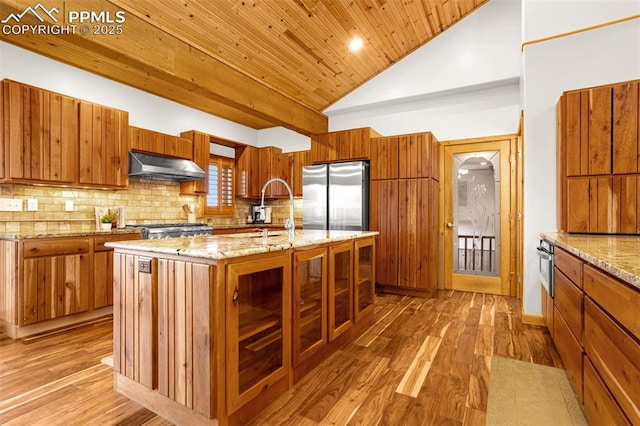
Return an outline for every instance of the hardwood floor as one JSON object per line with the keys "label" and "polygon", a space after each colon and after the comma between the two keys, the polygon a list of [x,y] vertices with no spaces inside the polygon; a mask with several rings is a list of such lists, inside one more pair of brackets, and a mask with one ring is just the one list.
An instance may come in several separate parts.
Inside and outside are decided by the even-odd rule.
{"label": "hardwood floor", "polygon": [[[412,425],[453,424],[484,425],[492,355],[500,356],[563,368],[562,363],[545,328],[522,324],[520,302],[515,298],[460,292],[440,292],[430,299],[385,295],[377,297],[376,324],[357,339],[332,356],[262,412],[250,425],[314,425],[318,424],[353,425]],[[0,425],[166,425],[170,423],[114,392],[111,369],[100,360],[111,354],[112,322],[108,319],[67,332],[14,341],[0,334]]]}

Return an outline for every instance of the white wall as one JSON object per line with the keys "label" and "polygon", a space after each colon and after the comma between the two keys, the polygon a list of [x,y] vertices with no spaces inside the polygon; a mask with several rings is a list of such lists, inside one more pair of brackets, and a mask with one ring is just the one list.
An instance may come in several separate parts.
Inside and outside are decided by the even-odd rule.
{"label": "white wall", "polygon": [[[533,314],[541,314],[540,287],[537,275],[537,259],[534,249],[538,242],[540,231],[556,231],[555,124],[555,106],[562,91],[640,78],[640,18],[630,21],[585,32],[528,45],[524,48],[523,61],[524,154],[524,238],[524,311]],[[640,13],[640,1],[612,1],[606,0],[545,2],[537,0],[523,0],[523,9],[525,34],[530,34],[533,39],[551,35],[547,29],[560,33],[571,31],[583,25],[593,25]]]}
{"label": "white wall", "polygon": [[386,135],[426,131],[432,131],[439,140],[453,139],[511,133],[517,131],[520,108],[519,89],[521,32],[520,21],[520,2],[516,0],[492,0],[418,50],[389,68],[327,109],[330,130],[369,126]]}
{"label": "white wall", "polygon": [[[309,138],[287,129],[279,128],[275,131],[268,129],[259,131],[197,110],[56,61],[4,42],[0,42],[0,78],[8,78],[88,101],[128,111],[131,125],[169,134],[176,135],[183,131],[195,129],[209,134],[255,146],[275,146],[291,148],[291,150],[304,149],[309,143]],[[300,148],[293,149],[298,144]]]}

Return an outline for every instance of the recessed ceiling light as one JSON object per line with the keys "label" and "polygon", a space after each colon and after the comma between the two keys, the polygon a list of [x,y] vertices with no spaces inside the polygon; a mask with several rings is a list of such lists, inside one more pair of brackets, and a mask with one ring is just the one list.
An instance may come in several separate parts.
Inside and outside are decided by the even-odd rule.
{"label": "recessed ceiling light", "polygon": [[355,37],[350,41],[349,46],[349,51],[353,52],[357,52],[362,49],[363,45],[363,41],[360,37]]}

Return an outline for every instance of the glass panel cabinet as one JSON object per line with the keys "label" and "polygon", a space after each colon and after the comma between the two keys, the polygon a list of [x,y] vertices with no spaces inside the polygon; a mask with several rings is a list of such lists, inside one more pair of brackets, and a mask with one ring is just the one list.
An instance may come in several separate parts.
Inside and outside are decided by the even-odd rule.
{"label": "glass panel cabinet", "polygon": [[353,325],[353,294],[352,290],[353,276],[352,264],[353,258],[353,242],[348,242],[335,245],[329,248],[329,341],[333,340]]}
{"label": "glass panel cabinet", "polygon": [[229,264],[227,285],[228,333],[227,373],[228,393],[228,412],[232,413],[262,392],[264,388],[287,376],[290,368],[291,337],[290,333],[291,291],[290,254]]}
{"label": "glass panel cabinet", "polygon": [[327,252],[326,247],[294,252],[293,310],[293,365],[296,366],[322,347],[327,344]]}
{"label": "glass panel cabinet", "polygon": [[368,238],[355,241],[355,266],[354,270],[355,276],[355,321],[357,321],[366,314],[373,310],[374,306],[375,290],[375,282],[373,266],[373,260],[375,256],[374,249],[374,238]]}

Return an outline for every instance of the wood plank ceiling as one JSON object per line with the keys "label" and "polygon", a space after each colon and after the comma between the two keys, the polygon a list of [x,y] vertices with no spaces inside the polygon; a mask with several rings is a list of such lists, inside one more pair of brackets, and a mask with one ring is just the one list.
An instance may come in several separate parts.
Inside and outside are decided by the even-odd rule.
{"label": "wood plank ceiling", "polygon": [[[257,129],[282,126],[307,135],[326,132],[328,118],[321,112],[335,102],[453,25],[488,0],[149,0],[42,0],[44,7],[59,7],[58,24],[66,21],[69,11],[106,11],[113,17],[118,10],[126,13],[121,35],[80,34],[64,35],[2,34],[2,40],[111,79],[226,119]],[[0,20],[35,4],[33,0],[0,0]],[[347,47],[353,36],[364,39],[364,47],[359,53],[350,53]],[[25,15],[20,21],[40,24],[32,15]]]}

